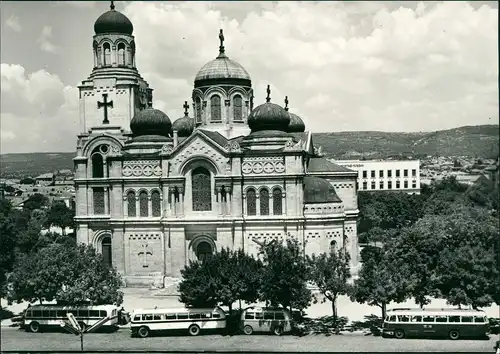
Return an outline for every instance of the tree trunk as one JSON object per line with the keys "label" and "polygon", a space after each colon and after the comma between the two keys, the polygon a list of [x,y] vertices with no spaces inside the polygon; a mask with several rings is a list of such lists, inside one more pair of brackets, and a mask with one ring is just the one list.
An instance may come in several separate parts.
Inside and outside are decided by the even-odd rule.
{"label": "tree trunk", "polygon": [[241,310],[242,309],[241,300],[240,298],[239,300],[239,309]]}
{"label": "tree trunk", "polygon": [[386,316],[387,306],[388,305],[384,302],[382,302],[380,306],[381,307],[382,315],[382,320],[384,320]]}
{"label": "tree trunk", "polygon": [[228,306],[229,310],[229,313],[231,316],[232,312],[232,304],[231,302]]}
{"label": "tree trunk", "polygon": [[336,296],[331,299],[331,304],[332,308],[333,318],[335,329],[335,333],[339,333],[338,322],[338,318],[336,304]]}

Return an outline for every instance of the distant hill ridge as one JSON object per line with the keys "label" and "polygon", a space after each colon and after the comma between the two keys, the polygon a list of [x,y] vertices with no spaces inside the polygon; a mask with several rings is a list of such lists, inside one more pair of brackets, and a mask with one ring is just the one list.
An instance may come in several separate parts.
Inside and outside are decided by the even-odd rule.
{"label": "distant hill ridge", "polygon": [[[313,133],[314,144],[322,146],[326,157],[340,159],[379,158],[386,158],[390,156],[402,156],[406,155],[419,156],[433,155],[446,156],[465,156],[487,158],[496,158],[499,154],[499,125],[480,125],[478,126],[467,126],[451,129],[432,132],[414,132],[408,133],[400,132],[361,131],[326,133]],[[9,177],[36,176],[44,173],[67,169],[73,170],[73,159],[76,152],[55,152],[53,153],[16,153],[0,155],[0,177]]]}

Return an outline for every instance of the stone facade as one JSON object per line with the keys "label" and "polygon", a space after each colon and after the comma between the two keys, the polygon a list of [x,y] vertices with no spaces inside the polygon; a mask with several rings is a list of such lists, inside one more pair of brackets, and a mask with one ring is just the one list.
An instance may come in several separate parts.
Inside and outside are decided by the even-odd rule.
{"label": "stone facade", "polygon": [[[78,137],[77,152],[75,159],[76,217],[76,233],[78,242],[92,244],[123,275],[127,286],[161,285],[164,279],[179,278],[181,269],[191,261],[223,248],[242,249],[256,257],[262,244],[275,240],[281,242],[294,237],[304,246],[304,252],[309,255],[344,247],[351,255],[351,267],[354,274],[359,264],[356,226],[357,210],[356,172],[326,161],[315,147],[310,132],[279,133],[277,137],[249,131],[246,121],[251,112],[253,95],[249,77],[243,76],[239,82],[233,77],[225,81],[224,76],[205,65],[203,73],[216,73],[215,79],[207,74],[193,88],[194,113],[196,117],[196,102],[210,101],[210,93],[218,93],[228,102],[226,111],[209,110],[223,117],[212,124],[210,114],[204,109],[200,111],[201,120],[188,137],[178,137],[176,131],[157,136],[142,136],[130,130],[130,121],[143,110],[151,107],[152,91],[135,69],[135,49],[127,53],[128,66],[116,68],[116,60],[106,66],[94,47],[95,67],[93,73],[80,87],[80,113],[82,132]],[[229,108],[236,92],[242,97],[242,109],[236,112],[244,117],[234,122],[234,112]],[[236,127],[246,134],[239,135],[218,130],[221,123],[229,130]],[[113,105],[105,107],[100,103],[104,89]],[[106,35],[98,34],[95,43],[106,43]],[[123,34],[129,44],[134,42],[131,34]],[[253,135],[251,143],[245,143],[248,134]],[[147,103],[138,106],[137,100]],[[107,120],[103,119],[105,108]],[[215,89],[222,85],[224,90]]]}

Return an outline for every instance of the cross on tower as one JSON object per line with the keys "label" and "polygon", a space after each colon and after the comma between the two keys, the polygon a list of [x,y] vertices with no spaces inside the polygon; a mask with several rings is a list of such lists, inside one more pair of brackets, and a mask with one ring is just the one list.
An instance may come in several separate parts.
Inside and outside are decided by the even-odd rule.
{"label": "cross on tower", "polygon": [[288,96],[285,96],[285,110],[288,111],[288,105],[289,101],[288,100]]}
{"label": "cross on tower", "polygon": [[114,1],[112,0],[111,1],[110,9],[113,10],[115,9]]}
{"label": "cross on tower", "polygon": [[142,251],[139,252],[138,255],[141,259],[142,258],[143,267],[145,268],[149,266],[148,263],[148,255],[151,256],[152,256],[152,251],[148,251],[147,246],[148,248],[148,244],[146,243],[144,244],[142,244]]}
{"label": "cross on tower", "polygon": [[220,54],[223,54],[225,50],[224,45],[223,46],[224,38],[223,31],[224,30],[220,29],[219,38],[220,42],[220,46],[219,48]]}
{"label": "cross on tower", "polygon": [[271,90],[270,89],[270,85],[267,85],[267,93],[266,102],[270,102],[271,98],[270,97]]}
{"label": "cross on tower", "polygon": [[189,106],[187,102],[186,100],[183,106],[183,108],[185,109],[184,113],[186,117],[187,116],[190,114],[188,112]]}
{"label": "cross on tower", "polygon": [[108,94],[102,94],[104,103],[99,101],[97,103],[97,107],[98,109],[104,107],[104,117],[103,124],[107,124],[109,123],[108,116],[108,107],[114,108],[113,107],[113,102],[112,100],[108,102],[107,100]]}

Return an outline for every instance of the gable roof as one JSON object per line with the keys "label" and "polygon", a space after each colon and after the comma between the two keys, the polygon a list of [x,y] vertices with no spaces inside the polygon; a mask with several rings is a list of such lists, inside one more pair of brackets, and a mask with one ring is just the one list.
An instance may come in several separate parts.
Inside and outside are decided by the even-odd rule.
{"label": "gable roof", "polygon": [[329,172],[346,172],[357,173],[357,172],[329,161],[325,158],[319,157],[314,157],[309,159],[308,169],[308,173]]}
{"label": "gable roof", "polygon": [[197,129],[201,132],[207,136],[215,142],[222,147],[224,147],[227,143],[228,141],[224,136],[217,132],[201,129]]}

